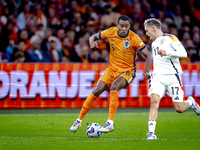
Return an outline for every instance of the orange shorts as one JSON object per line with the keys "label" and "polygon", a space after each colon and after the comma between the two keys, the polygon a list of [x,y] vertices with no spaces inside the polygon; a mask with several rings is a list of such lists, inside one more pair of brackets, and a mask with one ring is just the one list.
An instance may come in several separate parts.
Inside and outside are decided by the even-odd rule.
{"label": "orange shorts", "polygon": [[125,78],[129,85],[134,79],[135,77],[135,71],[133,70],[131,70],[123,72],[117,72],[109,68],[107,68],[104,73],[103,75],[99,80],[104,82],[108,85],[109,89],[111,85],[117,77],[121,76]]}

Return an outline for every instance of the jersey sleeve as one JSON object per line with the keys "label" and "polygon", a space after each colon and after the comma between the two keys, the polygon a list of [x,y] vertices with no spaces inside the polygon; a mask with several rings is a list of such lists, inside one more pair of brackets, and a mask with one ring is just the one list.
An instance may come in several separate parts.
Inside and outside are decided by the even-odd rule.
{"label": "jersey sleeve", "polygon": [[172,35],[168,35],[171,41],[171,46],[173,47],[174,51],[168,51],[167,54],[169,56],[177,57],[182,58],[186,58],[187,57],[187,53],[184,47],[181,42],[180,42],[176,36]]}
{"label": "jersey sleeve", "polygon": [[136,36],[133,38],[134,47],[136,47],[138,51],[141,51],[146,47],[144,43],[140,38],[138,35],[134,35]]}
{"label": "jersey sleeve", "polygon": [[107,29],[99,33],[99,38],[101,39],[105,39],[110,35],[112,28],[108,28],[110,29]]}

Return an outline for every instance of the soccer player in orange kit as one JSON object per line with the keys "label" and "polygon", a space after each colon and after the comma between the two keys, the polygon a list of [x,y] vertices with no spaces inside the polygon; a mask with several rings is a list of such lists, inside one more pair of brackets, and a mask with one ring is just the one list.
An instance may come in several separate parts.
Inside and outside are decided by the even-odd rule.
{"label": "soccer player in orange kit", "polygon": [[87,98],[84,103],[79,116],[72,126],[69,131],[76,132],[81,125],[82,120],[87,113],[93,106],[97,98],[100,94],[106,90],[110,90],[111,98],[110,96],[109,111],[109,116],[107,121],[105,125],[99,129],[100,132],[109,132],[114,130],[113,122],[116,111],[119,103],[118,92],[120,90],[127,87],[134,79],[136,75],[135,56],[137,51],[140,51],[146,58],[146,67],[143,75],[145,79],[150,79],[149,71],[151,66],[152,60],[151,55],[143,42],[136,33],[130,30],[130,20],[126,15],[121,15],[118,19],[116,27],[112,27],[99,33],[92,35],[89,39],[91,49],[95,49],[99,47],[96,40],[103,39],[108,39],[110,46],[110,52],[109,61],[110,59],[109,67],[105,71],[103,76],[99,80],[95,88],[91,94]]}

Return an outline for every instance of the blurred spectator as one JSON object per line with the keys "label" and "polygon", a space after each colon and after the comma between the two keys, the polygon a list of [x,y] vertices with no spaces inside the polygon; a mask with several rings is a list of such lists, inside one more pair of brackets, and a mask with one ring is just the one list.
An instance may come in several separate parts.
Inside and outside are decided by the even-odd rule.
{"label": "blurred spectator", "polygon": [[47,19],[43,12],[42,13],[41,7],[39,3],[36,3],[34,8],[35,8],[33,19],[35,20],[36,24],[36,25],[41,24],[43,24],[44,30],[47,28]]}
{"label": "blurred spectator", "polygon": [[100,21],[100,17],[99,16],[94,8],[94,7],[89,6],[88,8],[87,6],[87,10],[85,15],[83,15],[83,19],[86,20],[93,20],[95,23],[95,25],[99,25]]}
{"label": "blurred spectator", "polygon": [[129,5],[127,0],[120,0],[120,7],[119,5],[120,9],[120,12],[121,14],[129,16],[131,18],[133,11],[133,6],[131,6]]}
{"label": "blurred spectator", "polygon": [[184,32],[190,32],[190,24],[186,22],[183,22],[181,25],[183,33]]}
{"label": "blurred spectator", "polygon": [[194,33],[192,39],[195,46],[198,47],[200,46],[200,37],[199,33]]}
{"label": "blurred spectator", "polygon": [[[57,14],[59,17],[65,13],[65,10],[62,8],[64,8],[62,4],[62,1],[61,0],[57,0],[56,6],[56,10]],[[67,1],[69,0],[65,0],[63,1]]]}
{"label": "blurred spectator", "polygon": [[23,63],[25,61],[25,57],[23,52],[17,51],[19,52],[15,53],[14,60],[15,63]]}
{"label": "blurred spectator", "polygon": [[9,62],[12,54],[14,53],[15,42],[14,39],[11,38],[9,41],[9,44],[7,48],[6,49],[6,60]]}
{"label": "blurred spectator", "polygon": [[48,39],[48,41],[50,48],[48,53],[47,51],[47,55],[51,63],[52,62],[61,62],[62,60],[62,56],[61,52],[56,49],[56,43],[57,45],[56,41],[57,41],[56,37],[52,36],[51,35]]}
{"label": "blurred spectator", "polygon": [[[165,16],[164,17],[164,12],[160,10],[160,12],[159,10],[156,16],[156,18],[162,22],[164,22]],[[171,21],[171,23],[172,23],[172,22]]]}
{"label": "blurred spectator", "polygon": [[23,10],[18,16],[17,19],[17,24],[20,30],[25,29],[27,25],[28,22],[32,19],[33,15],[34,14],[30,13],[30,6],[28,3],[24,5]]}
{"label": "blurred spectator", "polygon": [[56,14],[56,5],[52,4],[48,7],[49,9],[48,10],[48,14],[49,16],[47,20],[48,25],[60,25],[61,24],[59,16]]}
{"label": "blurred spectator", "polygon": [[170,24],[169,25],[169,34],[172,34],[176,36],[177,38],[178,36],[178,30],[176,24],[172,24],[174,23]]}
{"label": "blurred spectator", "polygon": [[192,29],[193,34],[197,33],[200,34],[200,30],[199,26],[194,25]]}
{"label": "blurred spectator", "polygon": [[141,8],[141,4],[140,3],[136,3],[134,6],[134,11],[132,15],[133,22],[137,22],[141,25],[143,25],[143,20],[144,22],[145,15],[142,11]]}
{"label": "blurred spectator", "polygon": [[188,53],[189,58],[190,56],[191,62],[194,62],[198,60],[198,53],[197,48],[194,44],[192,40],[187,40],[186,45],[186,49]]}
{"label": "blurred spectator", "polygon": [[101,49],[100,60],[102,62],[109,63],[109,53],[107,49],[103,49],[102,51]]}
{"label": "blurred spectator", "polygon": [[0,52],[6,52],[4,51],[3,42],[3,37],[2,30],[3,28],[1,24],[0,25],[0,46],[1,44],[0,48]]}
{"label": "blurred spectator", "polygon": [[1,11],[2,14],[0,18],[1,22],[1,24],[5,26],[7,23],[7,18],[9,15],[10,14],[8,6],[7,5],[2,8],[2,13]]}
{"label": "blurred spectator", "polygon": [[23,53],[24,57],[24,62],[30,62],[31,61],[30,58],[30,54],[29,56],[28,52],[25,51],[26,47],[26,41],[22,39],[18,41],[18,47],[15,47],[14,50],[13,54],[11,55],[10,62],[14,62],[15,61],[15,57],[16,53],[20,52]]}
{"label": "blurred spectator", "polygon": [[32,36],[30,40],[31,48],[28,52],[31,58],[31,62],[49,62],[49,59],[48,59],[43,51],[43,50],[40,49],[40,43],[41,43],[40,39],[37,35],[33,35],[35,36]]}
{"label": "blurred spectator", "polygon": [[91,52],[89,58],[89,62],[100,62],[101,61],[100,58],[101,55],[99,50],[94,50],[92,51]]}
{"label": "blurred spectator", "polygon": [[62,57],[63,55],[62,60],[62,62],[66,62],[64,61],[70,62],[68,61],[75,62],[81,62],[81,60],[78,56],[74,49],[73,43],[69,37],[65,37],[63,41],[62,48]]}
{"label": "blurred spectator", "polygon": [[88,61],[89,51],[89,47],[84,38],[82,37],[80,37],[78,41],[79,41],[78,44],[75,45],[75,50],[77,54],[81,61],[81,62],[86,63],[90,62]]}
{"label": "blurred spectator", "polygon": [[172,15],[174,20],[174,22],[176,25],[179,31],[181,28],[181,26],[183,22],[182,15],[181,17],[182,13],[181,9],[179,5],[176,5],[174,9],[174,14]]}
{"label": "blurred spectator", "polygon": [[80,14],[85,14],[87,9],[86,4],[86,0],[79,0],[78,7],[77,5],[76,11],[82,13]]}
{"label": "blurred spectator", "polygon": [[89,20],[87,23],[86,31],[90,33],[91,35],[96,33],[96,31],[95,22],[93,20]]}
{"label": "blurred spectator", "polygon": [[168,25],[169,27],[169,25],[174,23],[173,19],[170,17],[165,17],[164,19],[164,23]]}
{"label": "blurred spectator", "polygon": [[[47,52],[50,48],[49,44],[48,43],[48,39],[52,34],[52,29],[51,28],[47,28],[45,31],[44,36],[44,38],[41,44],[41,49],[45,52]],[[56,47],[56,49],[57,49],[57,48]]]}
{"label": "blurred spectator", "polygon": [[61,22],[61,29],[62,27],[65,31],[66,32],[68,27],[69,27],[70,22],[69,21],[68,17],[66,15],[62,15],[60,18]]}
{"label": "blurred spectator", "polygon": [[117,23],[117,19],[120,15],[120,13],[118,12],[113,12],[113,11],[110,4],[108,3],[104,6],[104,10],[105,14],[102,16],[101,21],[101,27],[99,28],[103,28],[105,29],[111,27],[111,26],[116,24]]}
{"label": "blurred spectator", "polygon": [[182,37],[181,42],[184,47],[186,47],[186,42],[191,39],[189,32],[185,31],[184,31],[182,35]]}
{"label": "blurred spectator", "polygon": [[168,24],[162,23],[161,24],[161,29],[163,32],[164,33],[169,33],[169,29],[167,25]]}
{"label": "blurred spectator", "polygon": [[7,4],[3,1],[5,0],[0,0],[0,16],[2,16],[2,11],[3,9],[6,5]]}
{"label": "blurred spectator", "polygon": [[28,51],[31,47],[30,43],[30,39],[27,37],[29,37],[28,32],[26,29],[22,29],[24,30],[20,30],[19,33],[19,39],[25,40],[26,42],[26,46],[25,51],[28,52]]}

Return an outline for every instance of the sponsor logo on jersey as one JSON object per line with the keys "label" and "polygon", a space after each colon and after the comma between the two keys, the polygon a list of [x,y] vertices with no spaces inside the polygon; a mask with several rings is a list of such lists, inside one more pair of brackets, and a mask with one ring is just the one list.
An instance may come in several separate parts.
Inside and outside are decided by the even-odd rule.
{"label": "sponsor logo on jersey", "polygon": [[124,47],[128,48],[130,46],[130,42],[126,40],[125,42],[124,40]]}
{"label": "sponsor logo on jersey", "polygon": [[116,41],[112,39],[111,39],[111,41]]}
{"label": "sponsor logo on jersey", "polygon": [[144,44],[142,41],[140,44],[140,46]]}

